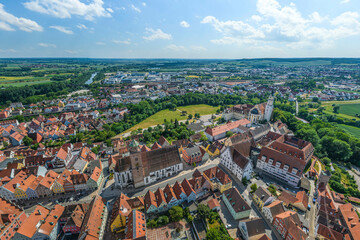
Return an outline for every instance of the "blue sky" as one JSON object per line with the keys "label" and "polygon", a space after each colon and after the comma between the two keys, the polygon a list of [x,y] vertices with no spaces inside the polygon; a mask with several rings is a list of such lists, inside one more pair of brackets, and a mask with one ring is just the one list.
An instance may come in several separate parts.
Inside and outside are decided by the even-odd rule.
{"label": "blue sky", "polygon": [[360,57],[360,1],[354,0],[183,0],[0,0],[0,57],[82,57],[105,58],[249,58],[272,57]]}

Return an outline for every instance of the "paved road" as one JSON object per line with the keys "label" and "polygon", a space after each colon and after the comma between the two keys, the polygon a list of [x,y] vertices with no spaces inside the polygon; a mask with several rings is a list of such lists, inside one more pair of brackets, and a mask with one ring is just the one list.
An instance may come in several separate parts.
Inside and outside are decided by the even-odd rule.
{"label": "paved road", "polygon": [[315,239],[316,235],[315,234],[315,220],[316,214],[316,204],[317,203],[313,204],[313,200],[315,189],[314,181],[310,179],[311,187],[309,195],[309,204],[311,205],[309,221],[310,222],[309,229],[309,235],[311,239]]}
{"label": "paved road", "polygon": [[101,195],[104,199],[109,200],[115,198],[121,194],[121,192],[126,193],[128,197],[143,196],[145,195],[147,191],[152,190],[150,191],[155,191],[159,188],[163,188],[168,184],[173,185],[177,181],[181,181],[186,178],[187,179],[191,179],[192,177],[193,172],[197,169],[201,172],[218,165],[219,163],[219,158],[217,158],[213,160],[208,160],[207,162],[202,165],[195,168],[196,169],[185,170],[181,172],[177,175],[171,178],[164,179],[163,181],[153,184],[150,186],[145,187],[137,189],[127,190],[122,190],[115,188],[111,191],[111,185],[104,188],[101,194]]}
{"label": "paved road", "polygon": [[[248,184],[247,188],[243,185],[241,181],[229,171],[224,167],[220,164],[219,166],[223,171],[229,175],[233,182],[233,186],[235,186],[239,191],[247,202],[252,208],[250,215],[252,217],[258,217],[263,218],[265,223],[266,223],[265,227],[267,236],[274,240],[279,239],[279,240],[282,238],[277,237],[275,232],[272,229],[272,225],[267,222],[262,216],[262,215],[256,207],[255,208],[253,203],[252,205],[252,200],[250,199],[249,192],[251,184]],[[266,187],[266,184],[261,180],[256,180],[252,182],[255,183],[259,186],[263,186]]]}

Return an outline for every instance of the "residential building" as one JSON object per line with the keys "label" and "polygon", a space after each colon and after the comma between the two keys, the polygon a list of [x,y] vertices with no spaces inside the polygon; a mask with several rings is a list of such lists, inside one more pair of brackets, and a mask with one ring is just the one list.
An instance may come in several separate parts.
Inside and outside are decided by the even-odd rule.
{"label": "residential building", "polygon": [[257,240],[261,238],[265,233],[265,224],[263,219],[261,218],[254,218],[250,219],[239,221],[239,223],[238,227],[243,238],[243,239],[250,240]]}
{"label": "residential building", "polygon": [[263,207],[262,210],[262,211],[264,214],[264,216],[268,219],[270,223],[272,223],[276,215],[280,214],[284,212],[285,212],[284,205],[283,207],[282,201],[276,200],[274,201],[268,205]]}
{"label": "residential building", "polygon": [[141,212],[134,209],[128,217],[127,226],[125,231],[126,237],[126,239],[139,240],[146,240],[146,222],[144,213]]}
{"label": "residential building", "polygon": [[223,200],[226,206],[229,210],[233,218],[236,220],[247,218],[250,216],[251,209],[247,202],[245,201],[239,192],[235,187],[233,187],[223,192],[222,197]]}
{"label": "residential building", "polygon": [[211,190],[214,191],[219,190],[220,193],[222,193],[226,190],[232,187],[232,181],[228,175],[222,170],[217,166],[214,167],[206,170],[205,170],[202,175],[205,178],[210,182]]}
{"label": "residential building", "polygon": [[260,154],[257,161],[257,168],[276,178],[280,179],[284,181],[290,185],[296,187],[300,180],[304,169],[307,164],[311,159],[313,155],[314,149],[313,145],[309,142],[287,135],[277,135],[277,139],[262,147]]}
{"label": "residential building", "polygon": [[22,225],[26,219],[27,217],[25,211],[18,206],[11,202],[5,199],[1,198],[0,199],[0,210],[2,217],[0,223],[0,239],[3,240],[12,239],[16,232]]}
{"label": "residential building", "polygon": [[218,126],[211,128],[212,127],[207,127],[205,131],[205,134],[210,142],[215,141],[226,137],[226,133],[228,132],[237,133],[242,133],[248,130],[247,129],[246,127],[250,127],[251,126],[251,122],[249,120],[245,119],[241,119],[236,121],[227,123],[223,125]]}
{"label": "residential building", "polygon": [[260,210],[261,209],[265,206],[271,203],[274,199],[274,198],[269,191],[261,186],[252,194],[254,202],[259,206]]}
{"label": "residential building", "polygon": [[359,226],[360,219],[356,211],[352,205],[350,204],[352,203],[346,203],[348,204],[340,205],[339,207],[340,219],[343,226],[345,226],[349,233],[350,239],[353,240],[360,239],[360,224]]}

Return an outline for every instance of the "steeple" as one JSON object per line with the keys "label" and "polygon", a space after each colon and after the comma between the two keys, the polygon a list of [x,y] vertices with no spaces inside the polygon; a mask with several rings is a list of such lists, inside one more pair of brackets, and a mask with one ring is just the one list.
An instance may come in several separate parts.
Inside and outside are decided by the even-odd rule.
{"label": "steeple", "polygon": [[274,100],[273,96],[270,96],[266,105],[265,111],[265,115],[264,117],[266,121],[270,121],[273,109],[273,106]]}

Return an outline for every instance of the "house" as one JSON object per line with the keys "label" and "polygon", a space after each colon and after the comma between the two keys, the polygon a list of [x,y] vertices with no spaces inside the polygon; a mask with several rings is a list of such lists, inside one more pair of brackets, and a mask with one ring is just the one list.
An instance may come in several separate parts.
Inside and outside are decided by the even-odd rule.
{"label": "house", "polygon": [[296,196],[294,196],[286,191],[282,191],[278,198],[279,200],[283,201],[284,205],[287,206],[292,206],[297,208],[301,210],[302,211],[306,211],[308,206],[309,198],[305,192],[306,191],[301,191],[297,192]]}
{"label": "house", "polygon": [[254,219],[250,219],[239,221],[239,223],[238,227],[243,238],[243,239],[250,240],[257,240],[261,238],[265,234],[265,224],[263,219],[261,218],[252,218]]}
{"label": "house", "polygon": [[239,192],[235,187],[233,187],[223,192],[222,197],[222,199],[229,210],[233,218],[236,220],[247,218],[250,216],[251,209],[247,202],[245,201]]}
{"label": "house", "polygon": [[177,180],[173,186],[173,190],[179,203],[180,204],[186,201],[187,201],[187,196],[184,190],[184,189],[181,184],[180,184]]}
{"label": "house", "polygon": [[253,167],[250,158],[251,152],[251,148],[255,146],[255,142],[252,138],[248,138],[234,145],[228,147],[220,156],[220,163],[228,169],[240,180],[244,178],[251,179],[251,175],[253,171]]}
{"label": "house", "polygon": [[157,203],[155,195],[152,191],[149,190],[145,195],[144,199],[145,209],[145,213],[149,214],[154,213],[156,213],[158,211],[157,208]]}
{"label": "house", "polygon": [[84,204],[67,205],[64,210],[63,213],[60,218],[60,228],[63,233],[68,236],[70,236],[75,235],[80,233],[82,222],[87,211],[89,207],[89,203],[82,203]]}
{"label": "house", "polygon": [[164,196],[166,200],[167,204],[167,206],[169,209],[174,206],[178,205],[178,203],[179,203],[174,191],[172,187],[168,184],[167,184],[163,191],[164,192]]}
{"label": "house", "polygon": [[[263,171],[276,178],[286,182],[293,187],[297,186],[301,178],[303,171],[305,167],[311,159],[314,153],[314,149],[313,145],[309,142],[287,135],[276,135],[276,139],[265,146],[261,147],[261,151],[257,161],[257,168]],[[269,132],[269,136],[273,132]]]}
{"label": "house", "polygon": [[75,191],[84,191],[88,190],[88,186],[87,182],[89,178],[90,177],[86,174],[82,173],[77,173],[79,174],[73,174],[70,176],[71,180],[72,184],[73,183]]}
{"label": "house", "polygon": [[270,192],[266,189],[260,186],[253,194],[253,199],[254,201],[259,207],[261,209],[265,206],[271,203],[274,199]]}
{"label": "house", "polygon": [[22,144],[23,140],[25,136],[22,134],[18,132],[13,132],[15,133],[12,133],[9,137],[10,140],[12,145],[15,146],[23,145]]}
{"label": "house", "polygon": [[63,148],[60,148],[58,152],[52,161],[51,161],[53,166],[56,168],[59,167],[64,167],[69,165],[70,161],[72,158],[72,154],[71,149],[66,147],[66,149],[62,147]]}
{"label": "house", "polygon": [[102,181],[103,177],[103,174],[101,170],[97,167],[95,167],[95,168],[87,182],[88,186],[88,189],[97,189],[100,185]]}
{"label": "house", "polygon": [[205,134],[209,141],[215,141],[226,137],[226,133],[228,132],[237,133],[241,133],[247,131],[246,127],[250,127],[251,126],[251,122],[249,120],[245,119],[241,119],[236,121],[227,123],[223,125],[218,126],[211,128],[212,127],[207,127],[205,131]]}
{"label": "house", "polygon": [[199,146],[192,146],[188,148],[184,148],[182,152],[182,157],[186,163],[191,164],[195,163],[199,163],[208,159],[208,155],[207,154],[207,159],[205,154],[203,154]]}
{"label": "house", "polygon": [[133,210],[129,216],[128,218],[127,225],[125,233],[126,235],[126,239],[141,240],[146,240],[146,223],[145,216],[142,212],[135,210]]}
{"label": "house", "polygon": [[11,202],[5,199],[1,198],[0,199],[0,211],[2,215],[2,217],[0,225],[0,239],[12,239],[16,232],[18,228],[21,228],[22,224],[23,224],[27,217],[25,211],[18,206]]}
{"label": "house", "polygon": [[353,240],[360,239],[360,226],[359,224],[360,220],[358,216],[356,211],[351,204],[352,203],[346,203],[348,204],[341,205],[339,206],[339,210],[341,223],[344,227],[345,226],[349,233],[350,237],[351,240]]}
{"label": "house", "polygon": [[88,210],[85,215],[81,228],[79,236],[79,239],[86,240],[102,240],[103,238],[108,213],[107,208],[101,196],[97,195],[96,195],[91,202]]}
{"label": "house", "polygon": [[307,235],[305,234],[301,228],[301,222],[296,212],[291,211],[287,211],[280,214],[276,215],[273,221],[273,225],[275,228],[283,238],[284,239],[289,239],[303,240],[307,239]]}
{"label": "house", "polygon": [[213,211],[219,211],[221,207],[219,201],[215,198],[212,199],[207,202],[208,207]]}
{"label": "house", "polygon": [[274,201],[268,205],[263,207],[262,210],[262,211],[264,214],[264,215],[269,221],[271,224],[273,221],[275,216],[284,212],[285,212],[284,205],[283,207],[282,201],[276,200]]}
{"label": "house", "polygon": [[55,205],[53,209],[48,209],[40,205],[38,205],[34,211],[30,215],[22,224],[15,234],[13,239],[17,240],[36,239],[43,239],[56,240],[57,238],[59,223],[59,219],[62,214],[64,210],[64,207],[60,205]]}
{"label": "house", "polygon": [[205,170],[202,175],[204,177],[209,181],[211,186],[211,190],[214,191],[219,190],[220,193],[222,193],[226,190],[232,187],[232,181],[228,175],[222,170],[217,166],[214,167],[206,170]]}
{"label": "house", "polygon": [[112,210],[110,214],[110,228],[112,232],[116,233],[125,231],[126,224],[128,215],[132,212],[132,209],[128,201],[130,198],[125,195],[126,194],[121,193],[121,194],[115,201]]}

